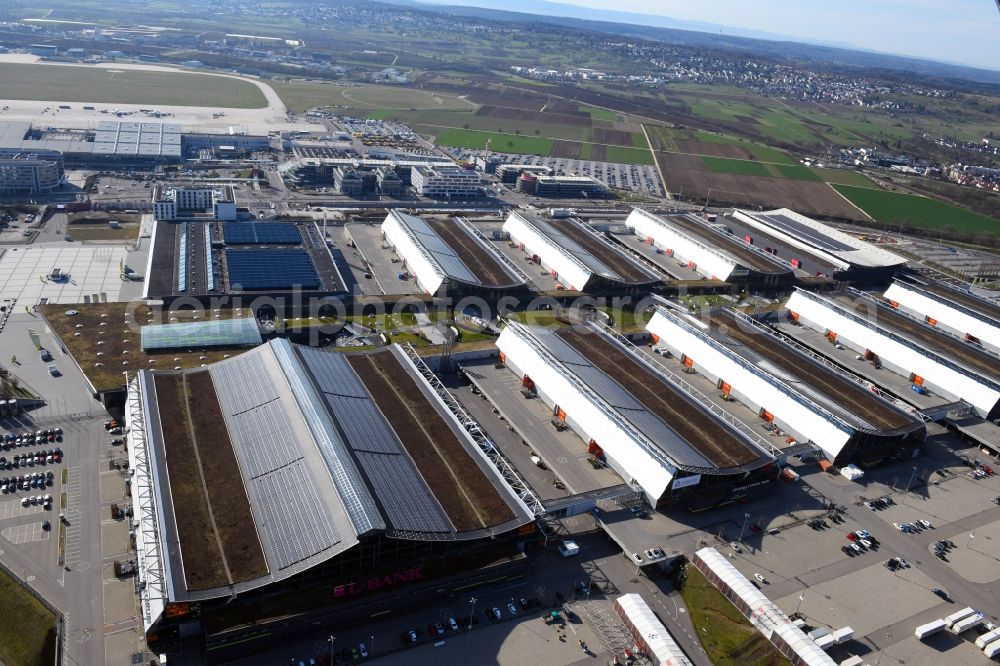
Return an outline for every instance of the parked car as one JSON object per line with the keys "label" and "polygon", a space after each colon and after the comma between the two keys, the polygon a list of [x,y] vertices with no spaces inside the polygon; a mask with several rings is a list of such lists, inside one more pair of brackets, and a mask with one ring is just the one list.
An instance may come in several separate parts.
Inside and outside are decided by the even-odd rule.
{"label": "parked car", "polygon": [[498,620],[502,619],[502,614],[501,610],[497,607],[494,607],[491,609],[494,620]]}

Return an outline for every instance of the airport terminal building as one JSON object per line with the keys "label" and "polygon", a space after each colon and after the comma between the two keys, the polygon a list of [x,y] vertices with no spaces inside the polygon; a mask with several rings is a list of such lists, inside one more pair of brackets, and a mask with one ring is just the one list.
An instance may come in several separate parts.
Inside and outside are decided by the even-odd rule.
{"label": "airport terminal building", "polygon": [[204,368],[165,372],[141,371],[129,378],[126,419],[143,626],[151,643],[191,634],[222,645],[259,633],[271,619],[282,619],[269,635],[296,630],[296,618],[328,613],[332,623],[360,620],[371,614],[371,603],[414,605],[441,598],[451,587],[491,580],[524,567],[523,546],[534,534],[533,513],[423,375],[417,361],[399,347],[345,355],[277,340]]}

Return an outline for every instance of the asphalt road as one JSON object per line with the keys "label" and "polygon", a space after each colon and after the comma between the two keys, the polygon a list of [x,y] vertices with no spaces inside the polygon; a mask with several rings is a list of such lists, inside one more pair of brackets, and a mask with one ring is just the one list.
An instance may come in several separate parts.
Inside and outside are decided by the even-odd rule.
{"label": "asphalt road", "polygon": [[[849,523],[860,529],[867,529],[878,537],[882,544],[877,557],[884,559],[897,555],[903,557],[914,567],[918,567],[941,587],[947,590],[952,598],[963,605],[973,607],[995,617],[1000,616],[1000,582],[985,584],[969,582],[929,552],[928,545],[941,537],[932,530],[928,530],[918,535],[909,535],[898,531],[862,505],[846,504],[846,513]],[[835,498],[840,496],[842,484],[838,483],[836,478],[823,474],[812,474],[803,477],[804,481],[828,497]],[[846,574],[854,567],[847,566],[844,572],[830,571],[838,566],[825,568],[821,575],[827,580]],[[981,520],[977,514],[957,522],[964,526],[973,526]],[[918,475],[925,475],[935,468],[920,460]],[[814,584],[822,581],[802,577],[805,583]],[[845,565],[851,564],[854,560],[844,560]]]}
{"label": "asphalt road", "polygon": [[[18,356],[20,364],[9,368],[48,402],[45,406],[21,415],[16,431],[60,426],[64,431],[64,463],[52,469],[58,476],[64,467],[68,470],[66,548],[68,568],[59,567],[55,557],[42,559],[31,556],[31,552],[5,542],[0,558],[15,572],[22,573],[32,587],[66,616],[65,654],[68,663],[90,666],[105,663],[104,640],[104,597],[102,571],[106,563],[102,554],[101,520],[106,511],[100,500],[99,466],[107,454],[107,435],[103,429],[103,407],[87,393],[82,372],[62,353],[40,318],[15,310],[0,336],[0,347]],[[42,344],[52,351],[62,374],[58,378],[50,376],[28,337],[29,327],[39,331]],[[55,506],[52,538],[57,539],[59,492],[52,492]],[[6,428],[16,425],[7,421]],[[8,357],[2,362],[9,366]]]}

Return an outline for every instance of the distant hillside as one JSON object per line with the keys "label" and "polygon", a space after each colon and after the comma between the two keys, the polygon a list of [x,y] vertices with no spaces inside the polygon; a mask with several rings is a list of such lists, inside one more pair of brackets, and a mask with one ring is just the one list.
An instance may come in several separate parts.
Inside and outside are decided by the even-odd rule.
{"label": "distant hillside", "polygon": [[[987,85],[994,92],[1000,91],[1000,71],[975,68],[923,59],[906,57],[830,45],[809,44],[793,41],[786,37],[697,22],[677,21],[665,17],[573,7],[574,14],[587,15],[587,19],[561,15],[540,14],[535,11],[567,12],[565,4],[541,1],[529,3],[523,0],[512,0],[504,6],[520,9],[531,8],[532,12],[499,10],[478,7],[428,3],[409,0],[396,0],[393,4],[458,15],[501,21],[541,23],[633,37],[692,47],[735,50],[791,61],[823,63],[897,72],[945,81],[958,80]],[[664,22],[678,27],[663,27]]]}

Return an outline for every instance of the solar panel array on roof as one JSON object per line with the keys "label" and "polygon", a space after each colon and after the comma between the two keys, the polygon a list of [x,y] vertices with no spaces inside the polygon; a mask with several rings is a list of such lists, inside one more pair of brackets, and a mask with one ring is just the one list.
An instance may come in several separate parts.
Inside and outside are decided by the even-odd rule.
{"label": "solar panel array on roof", "polygon": [[257,523],[268,539],[275,564],[279,570],[287,568],[335,546],[341,540],[324,511],[313,510],[317,491],[308,467],[300,460],[255,481],[255,491],[258,496],[257,507],[261,515]]}
{"label": "solar panel array on roof", "polygon": [[285,391],[267,371],[259,354],[249,353],[212,366],[211,371],[220,405],[230,425],[230,435],[234,450],[241,462],[245,484],[258,517],[256,521],[262,533],[266,551],[278,569],[284,569],[334,546],[342,540],[329,515],[320,509],[324,506],[323,495],[315,484],[314,471],[305,463],[303,451],[295,442],[296,432],[288,415],[289,399],[283,396]]}
{"label": "solar panel array on roof", "polygon": [[825,234],[790,217],[779,213],[771,214],[757,213],[758,217],[765,220],[773,226],[783,230],[795,237],[802,238],[814,246],[824,250],[841,251],[853,251],[859,248],[847,244],[829,235]]}
{"label": "solar panel array on roof", "polygon": [[230,284],[234,290],[239,289],[248,291],[291,288],[316,289],[321,286],[319,277],[308,253],[300,249],[266,249],[226,249],[225,253]]}
{"label": "solar panel array on roof", "polygon": [[162,349],[174,349],[195,347],[242,346],[258,345],[262,343],[262,338],[255,319],[251,318],[237,318],[225,320],[214,320],[197,322],[144,326],[140,329],[142,351]]}
{"label": "solar panel array on roof", "polygon": [[304,363],[322,393],[341,435],[352,451],[394,529],[407,532],[438,533],[450,533],[454,528],[421,476],[396,435],[343,355],[300,346],[299,351]]}
{"label": "solar panel array on roof", "polygon": [[302,238],[296,225],[292,223],[283,222],[267,223],[239,222],[228,222],[223,224],[223,232],[224,242],[228,245],[258,245],[267,244],[298,245],[302,244]]}

